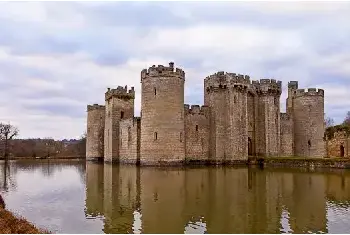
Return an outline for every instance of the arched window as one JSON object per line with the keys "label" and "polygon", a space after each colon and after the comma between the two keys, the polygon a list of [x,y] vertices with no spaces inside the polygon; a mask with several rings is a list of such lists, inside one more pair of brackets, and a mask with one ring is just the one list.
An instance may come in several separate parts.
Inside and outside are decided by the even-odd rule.
{"label": "arched window", "polygon": [[155,97],[157,94],[157,90],[158,89],[154,88],[154,93]]}
{"label": "arched window", "polygon": [[237,103],[237,96],[234,96],[234,103]]}
{"label": "arched window", "polygon": [[125,118],[124,117],[124,113],[125,112],[121,111],[121,119]]}
{"label": "arched window", "polygon": [[198,125],[196,125],[196,131],[198,131]]}
{"label": "arched window", "polygon": [[154,135],[154,140],[158,140],[157,139],[158,135],[157,137],[157,132],[155,132]]}

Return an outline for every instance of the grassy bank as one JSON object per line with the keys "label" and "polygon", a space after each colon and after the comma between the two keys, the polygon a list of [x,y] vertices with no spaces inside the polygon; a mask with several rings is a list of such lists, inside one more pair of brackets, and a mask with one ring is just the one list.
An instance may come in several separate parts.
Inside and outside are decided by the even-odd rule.
{"label": "grassy bank", "polygon": [[3,234],[48,234],[49,232],[47,231],[36,228],[36,227],[23,218],[17,217],[14,214],[7,210],[0,207],[0,233]]}

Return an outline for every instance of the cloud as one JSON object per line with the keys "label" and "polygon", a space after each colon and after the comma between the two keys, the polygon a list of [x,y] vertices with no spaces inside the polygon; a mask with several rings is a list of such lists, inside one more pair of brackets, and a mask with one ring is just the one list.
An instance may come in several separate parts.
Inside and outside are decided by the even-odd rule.
{"label": "cloud", "polygon": [[220,70],[245,74],[249,74],[253,79],[274,78],[282,81],[284,92],[281,98],[281,104],[285,107],[286,89],[287,81],[298,80],[300,88],[314,87],[325,89],[325,112],[339,123],[350,108],[350,94],[346,90],[350,82],[350,46],[349,3],[344,2],[330,3],[308,3],[302,2],[284,3],[220,2],[173,2],[167,3],[151,2],[0,2],[0,85],[2,89],[0,93],[0,121],[9,121],[20,128],[21,137],[32,137],[77,138],[86,130],[86,105],[94,103],[104,104],[104,93],[108,87],[134,86],[136,91],[135,110],[137,116],[140,112],[140,71],[154,64],[166,64],[170,61],[174,61],[176,66],[184,69],[186,74],[185,103],[203,104],[203,78]]}

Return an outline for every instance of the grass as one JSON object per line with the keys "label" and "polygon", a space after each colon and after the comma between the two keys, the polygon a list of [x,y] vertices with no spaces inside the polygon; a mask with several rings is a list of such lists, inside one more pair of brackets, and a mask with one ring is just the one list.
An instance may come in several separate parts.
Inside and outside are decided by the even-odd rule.
{"label": "grass", "polygon": [[14,214],[7,210],[0,207],[0,234],[47,234],[51,232],[44,230],[36,228],[36,227],[23,218],[19,217],[16,217]]}

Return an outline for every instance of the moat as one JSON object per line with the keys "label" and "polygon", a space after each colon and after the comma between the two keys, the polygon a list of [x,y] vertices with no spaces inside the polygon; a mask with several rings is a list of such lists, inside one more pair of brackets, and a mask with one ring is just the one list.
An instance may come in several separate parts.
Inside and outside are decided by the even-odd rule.
{"label": "moat", "polygon": [[45,160],[36,161],[12,161],[5,170],[3,162],[0,162],[0,192],[4,197],[8,209],[22,216],[39,227],[47,229],[55,233],[232,233],[304,233],[311,232],[334,233],[350,233],[350,170],[334,169],[301,169],[245,167],[207,167],[163,168],[122,166],[81,161]]}

